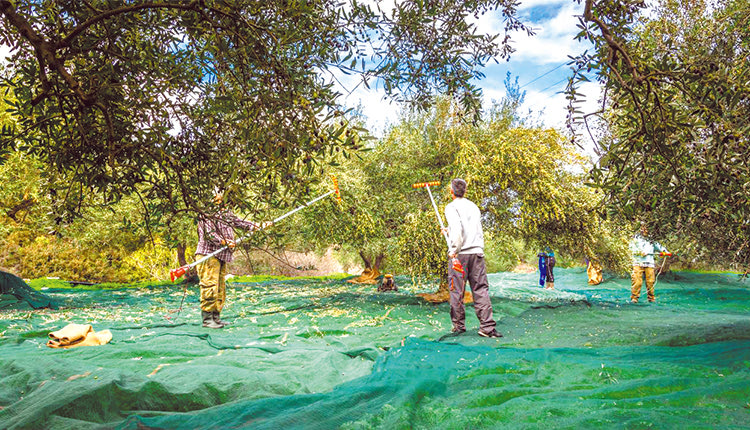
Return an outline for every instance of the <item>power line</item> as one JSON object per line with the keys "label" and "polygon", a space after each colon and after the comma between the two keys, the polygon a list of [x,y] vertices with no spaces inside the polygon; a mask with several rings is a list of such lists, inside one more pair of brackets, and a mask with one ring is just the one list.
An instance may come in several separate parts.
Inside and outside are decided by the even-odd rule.
{"label": "power line", "polygon": [[563,66],[567,64],[567,62],[564,62],[543,74],[537,77],[523,85],[519,87],[519,89],[523,88],[538,80],[547,75],[553,72]]}
{"label": "power line", "polygon": [[561,83],[570,80],[567,77],[563,79],[543,89],[538,92],[543,93],[549,89]]}
{"label": "power line", "polygon": [[[550,95],[549,95],[543,99],[539,100],[533,105],[529,106],[524,106],[528,109],[531,110],[540,104],[552,98],[557,92],[554,93]],[[549,89],[559,84],[568,80],[570,78],[565,78],[551,85],[540,91],[539,90],[540,95]]]}

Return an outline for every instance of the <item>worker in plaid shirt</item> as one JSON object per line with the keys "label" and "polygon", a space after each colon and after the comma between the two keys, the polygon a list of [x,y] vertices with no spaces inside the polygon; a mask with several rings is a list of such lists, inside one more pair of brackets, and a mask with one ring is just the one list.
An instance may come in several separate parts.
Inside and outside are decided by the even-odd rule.
{"label": "worker in plaid shirt", "polygon": [[224,198],[223,192],[216,192],[214,196],[214,203],[220,208],[213,216],[200,216],[198,222],[198,231],[199,239],[195,256],[197,260],[224,247],[224,250],[196,266],[200,280],[200,305],[202,313],[203,327],[214,328],[222,328],[228,324],[220,319],[220,314],[226,299],[226,289],[225,280],[227,263],[232,262],[235,243],[234,229],[237,228],[253,231],[271,224],[270,222],[261,225],[253,222],[240,219],[228,208],[222,205]]}

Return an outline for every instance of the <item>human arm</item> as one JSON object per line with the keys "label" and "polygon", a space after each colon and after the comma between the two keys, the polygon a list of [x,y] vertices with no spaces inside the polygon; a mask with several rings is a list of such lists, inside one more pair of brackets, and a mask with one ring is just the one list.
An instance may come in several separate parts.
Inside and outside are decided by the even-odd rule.
{"label": "human arm", "polygon": [[236,229],[241,229],[249,231],[247,232],[252,232],[263,227],[260,224],[253,221],[241,219],[232,213],[227,213],[224,221],[231,226]]}
{"label": "human arm", "polygon": [[456,208],[449,205],[445,209],[445,214],[448,226],[447,227],[448,256],[452,258],[456,257],[461,248],[464,241],[464,235],[460,217]]}
{"label": "human arm", "polygon": [[667,248],[656,242],[654,242],[653,245],[655,251],[659,251],[659,253],[666,254],[670,253],[669,252],[667,249]]}
{"label": "human arm", "polygon": [[258,222],[247,220],[240,218],[235,215],[230,211],[226,211],[223,221],[235,228],[236,229],[242,229],[251,232],[258,230],[264,229],[274,224],[273,221]]}

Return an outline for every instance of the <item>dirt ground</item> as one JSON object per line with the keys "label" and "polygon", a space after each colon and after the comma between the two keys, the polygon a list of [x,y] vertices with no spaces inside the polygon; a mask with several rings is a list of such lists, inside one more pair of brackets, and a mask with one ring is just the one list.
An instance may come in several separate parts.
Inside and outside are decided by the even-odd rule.
{"label": "dirt ground", "polygon": [[272,254],[260,251],[254,252],[251,256],[253,264],[248,263],[248,259],[246,255],[235,254],[236,258],[230,267],[230,273],[237,275],[253,274],[263,267],[263,272],[269,271],[276,275],[289,276],[321,276],[339,273],[348,273],[352,275],[358,275],[362,273],[364,267],[360,264],[347,264],[340,262],[333,248],[329,248],[324,256],[311,252],[301,252],[287,251],[282,254]]}

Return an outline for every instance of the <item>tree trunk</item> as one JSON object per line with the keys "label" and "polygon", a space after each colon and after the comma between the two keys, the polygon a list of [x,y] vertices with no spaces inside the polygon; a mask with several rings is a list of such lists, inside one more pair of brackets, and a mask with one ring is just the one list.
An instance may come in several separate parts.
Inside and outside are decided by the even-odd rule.
{"label": "tree trunk", "polygon": [[[443,278],[440,283],[437,291],[433,293],[422,293],[417,295],[421,297],[425,300],[431,303],[442,303],[450,301],[450,294],[449,287],[447,279]],[[464,303],[472,303],[473,299],[468,282],[465,286]]]}
{"label": "tree trunk", "polygon": [[375,258],[375,263],[373,264],[371,258],[368,258],[364,251],[360,250],[359,254],[364,263],[365,267],[362,273],[359,277],[349,280],[350,283],[359,283],[374,284],[378,283],[377,279],[381,274],[379,268],[385,258],[384,253],[379,253]]}
{"label": "tree trunk", "polygon": [[26,210],[32,207],[36,202],[32,199],[27,198],[22,201],[11,208],[6,212],[7,216],[17,222],[20,222],[16,217],[19,212]]}
{"label": "tree trunk", "polygon": [[[180,267],[187,265],[187,261],[185,253],[186,253],[186,245],[183,241],[177,245],[177,256]],[[185,280],[189,282],[198,282],[198,277],[195,268],[191,268],[185,275]]]}

